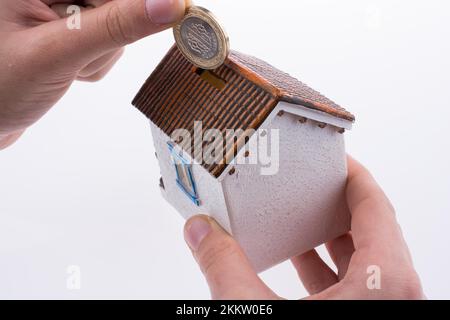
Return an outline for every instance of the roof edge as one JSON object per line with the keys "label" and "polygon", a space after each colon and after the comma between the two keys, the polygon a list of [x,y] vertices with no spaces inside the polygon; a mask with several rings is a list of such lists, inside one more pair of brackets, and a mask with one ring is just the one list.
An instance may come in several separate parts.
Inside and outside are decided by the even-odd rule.
{"label": "roof edge", "polygon": [[[331,115],[348,121],[355,122],[355,116],[344,109],[342,110],[338,110],[330,106],[313,101],[292,96],[280,89],[269,80],[262,75],[258,74],[253,70],[242,63],[237,56],[231,54],[225,62],[225,65],[242,75],[243,77],[261,87],[272,95],[276,100],[303,106],[320,111],[325,112]],[[275,69],[277,68],[271,66]]]}
{"label": "roof edge", "polygon": [[168,60],[170,60],[174,51],[177,50],[177,45],[173,44],[168,51],[157,65],[156,67],[151,74],[147,78],[145,82],[141,87],[141,88],[136,95],[132,101],[132,105],[136,107],[139,102],[140,98],[142,98],[142,94],[145,90],[147,86],[147,84],[153,80],[154,75],[158,74],[163,69],[166,64]]}

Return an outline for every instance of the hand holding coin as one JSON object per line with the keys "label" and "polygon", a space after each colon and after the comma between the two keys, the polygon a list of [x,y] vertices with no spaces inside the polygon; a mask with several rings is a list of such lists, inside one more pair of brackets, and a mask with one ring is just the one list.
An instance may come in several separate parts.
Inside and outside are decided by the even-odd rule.
{"label": "hand holding coin", "polygon": [[221,66],[229,55],[229,39],[223,28],[213,14],[206,9],[197,6],[193,6],[189,8],[185,17],[178,25],[174,27],[174,34],[177,45],[182,53],[191,63],[200,68],[205,69],[215,69]]}

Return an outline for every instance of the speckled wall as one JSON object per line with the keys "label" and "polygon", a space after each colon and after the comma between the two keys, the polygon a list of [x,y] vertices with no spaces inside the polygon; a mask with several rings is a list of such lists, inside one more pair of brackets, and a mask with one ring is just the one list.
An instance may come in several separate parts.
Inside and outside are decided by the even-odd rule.
{"label": "speckled wall", "polygon": [[[271,117],[266,121],[261,129],[279,129],[279,172],[274,175],[261,176],[261,166],[245,164],[231,165],[218,181],[199,165],[193,164],[192,170],[200,201],[200,207],[196,206],[180,189],[176,182],[176,174],[167,144],[169,137],[158,128],[151,123],[153,137],[165,188],[162,193],[166,200],[186,219],[198,214],[208,214],[215,218],[228,232],[232,233],[242,246],[257,270],[262,271],[295,255],[302,253],[344,233],[349,229],[349,218],[343,199],[343,195],[347,174],[344,135],[338,132],[339,128],[330,125],[321,129],[316,121],[309,120],[305,123],[299,122],[299,116],[285,112],[282,117],[275,115],[281,110],[292,110],[292,105],[281,103]],[[235,167],[235,174],[229,175],[229,169]],[[255,141],[259,135],[254,135],[251,141]],[[323,120],[329,117],[318,114]],[[296,108],[301,115],[302,109]],[[309,111],[303,115],[312,115]],[[270,141],[270,133],[266,138]]]}
{"label": "speckled wall", "polygon": [[[274,128],[279,129],[280,141],[280,166],[278,174],[273,176],[264,176],[260,174],[260,167],[256,165],[237,165],[235,174],[224,179],[223,184],[230,215],[233,234],[243,247],[257,270],[262,271],[288,258],[308,250],[346,232],[349,228],[349,217],[343,200],[347,174],[344,135],[339,133],[337,128],[330,125],[323,129],[319,127],[317,122],[309,120],[304,124],[299,122],[299,117],[286,112],[282,117],[275,116],[273,122],[264,125],[269,129]],[[284,106],[280,103],[279,108]]]}

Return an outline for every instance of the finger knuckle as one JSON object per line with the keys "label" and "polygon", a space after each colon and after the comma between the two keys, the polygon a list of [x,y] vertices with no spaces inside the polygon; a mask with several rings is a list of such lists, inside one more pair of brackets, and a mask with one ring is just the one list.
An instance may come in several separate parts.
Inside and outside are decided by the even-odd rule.
{"label": "finger knuckle", "polygon": [[307,291],[311,294],[315,294],[320,292],[324,290],[326,287],[323,281],[313,281],[311,282],[304,283],[304,285]]}
{"label": "finger knuckle", "polygon": [[120,6],[114,3],[111,3],[105,14],[103,18],[99,20],[99,23],[104,25],[106,29],[106,33],[108,38],[118,46],[123,46],[133,42],[132,33],[126,21],[127,21],[125,15],[124,15]]}
{"label": "finger knuckle", "polygon": [[97,82],[101,80],[105,77],[105,74],[99,72],[95,74],[83,77],[84,76],[79,76],[77,79],[80,81],[86,82],[90,82],[92,83]]}
{"label": "finger knuckle", "polygon": [[231,256],[235,255],[237,252],[234,242],[231,239],[227,238],[212,246],[205,249],[200,258],[200,263],[202,267],[203,272],[207,275],[214,277],[215,271],[219,269],[223,261]]}

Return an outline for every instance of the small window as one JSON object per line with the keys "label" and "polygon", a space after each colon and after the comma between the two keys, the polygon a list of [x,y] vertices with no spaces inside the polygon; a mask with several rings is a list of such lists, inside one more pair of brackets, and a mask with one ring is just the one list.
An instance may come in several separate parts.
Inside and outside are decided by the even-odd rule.
{"label": "small window", "polygon": [[198,197],[196,186],[193,177],[191,164],[179,154],[175,151],[174,147],[171,143],[167,143],[172,156],[172,159],[176,173],[177,179],[177,184],[180,188],[189,198],[195,205],[199,206],[200,204]]}

